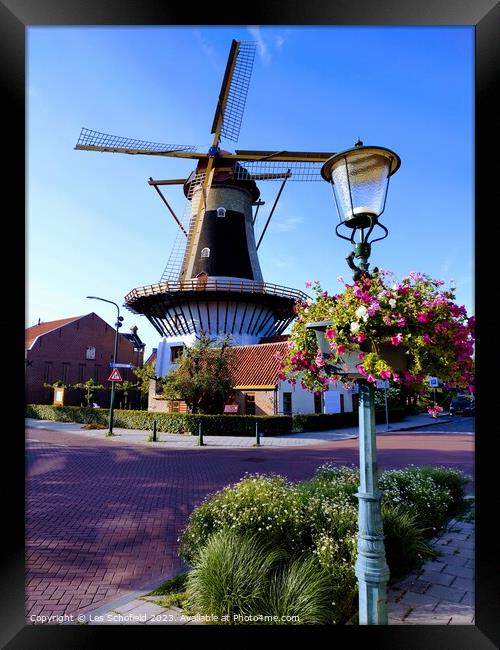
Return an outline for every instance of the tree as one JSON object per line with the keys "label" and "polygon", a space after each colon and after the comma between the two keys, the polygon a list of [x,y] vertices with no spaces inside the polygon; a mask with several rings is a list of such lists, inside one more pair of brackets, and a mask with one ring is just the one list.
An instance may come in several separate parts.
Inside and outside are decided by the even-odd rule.
{"label": "tree", "polygon": [[124,408],[127,409],[128,395],[130,390],[138,387],[138,383],[134,383],[127,380],[115,384],[115,390],[122,391],[124,398]]}
{"label": "tree", "polygon": [[150,380],[157,380],[155,369],[155,361],[145,364],[141,367],[134,368],[133,372],[138,379],[138,387],[140,392],[141,406],[146,409],[147,407]]}
{"label": "tree", "polygon": [[214,414],[222,413],[224,405],[233,390],[234,385],[233,356],[228,336],[218,342],[202,334],[193,346],[186,348],[180,358],[178,368],[170,371],[162,381],[163,385],[163,394],[168,399],[181,399],[185,401],[191,413]]}
{"label": "tree", "polygon": [[90,406],[93,401],[94,395],[96,390],[103,389],[104,386],[95,382],[91,377],[90,379],[83,383],[78,383],[71,386],[74,388],[84,389],[86,392],[85,397],[87,401],[87,406]]}

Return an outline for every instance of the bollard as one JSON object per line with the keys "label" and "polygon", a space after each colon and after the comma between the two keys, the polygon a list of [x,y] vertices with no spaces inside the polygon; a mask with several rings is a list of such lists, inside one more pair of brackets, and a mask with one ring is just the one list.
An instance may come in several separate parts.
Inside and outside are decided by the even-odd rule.
{"label": "bollard", "polygon": [[157,421],[155,420],[153,420],[153,433],[152,438],[153,442],[156,442],[157,440]]}
{"label": "bollard", "polygon": [[257,421],[255,426],[256,436],[256,441],[255,445],[258,446],[260,446],[260,439],[259,428],[259,424]]}
{"label": "bollard", "polygon": [[202,428],[202,424],[203,423],[199,422],[198,433],[198,446],[204,446]]}

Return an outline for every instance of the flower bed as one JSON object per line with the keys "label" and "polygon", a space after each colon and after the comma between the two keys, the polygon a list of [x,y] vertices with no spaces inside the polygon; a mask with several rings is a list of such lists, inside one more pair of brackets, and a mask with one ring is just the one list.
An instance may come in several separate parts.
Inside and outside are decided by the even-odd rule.
{"label": "flower bed", "polygon": [[[296,615],[296,600],[290,599],[288,609],[275,603],[286,601],[291,578],[305,584],[301,592],[303,612],[298,624],[315,623],[343,624],[353,615],[356,606],[357,584],[354,572],[357,549],[357,491],[360,479],[356,469],[323,465],[310,481],[294,484],[283,477],[274,475],[252,475],[206,499],[191,515],[181,538],[180,556],[194,568],[187,580],[189,600],[199,614],[216,616],[220,622],[241,622],[233,617],[244,614],[257,617],[268,612]],[[404,575],[434,554],[426,542],[464,502],[464,488],[469,478],[460,472],[443,468],[423,468],[411,467],[404,470],[385,472],[380,476],[380,486],[385,489],[382,504],[387,560],[393,579]],[[305,585],[308,581],[315,584],[319,599]]]}

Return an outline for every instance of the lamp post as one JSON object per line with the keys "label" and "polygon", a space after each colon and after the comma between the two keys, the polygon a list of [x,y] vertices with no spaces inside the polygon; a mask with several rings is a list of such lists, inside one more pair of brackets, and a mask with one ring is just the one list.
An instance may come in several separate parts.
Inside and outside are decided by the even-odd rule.
{"label": "lamp post", "polygon": [[[389,230],[378,220],[384,210],[390,176],[396,172],[400,165],[400,159],[395,153],[385,148],[364,146],[359,139],[353,148],[333,156],[324,163],[321,172],[323,178],[331,184],[339,218],[336,232],[338,236],[351,242],[353,250],[346,258],[348,265],[353,271],[354,280],[370,275],[368,271],[372,242],[386,238]],[[386,587],[389,576],[389,569],[386,562],[380,503],[381,499],[378,483],[374,397],[373,385],[362,378],[357,380],[359,387],[359,429],[360,485],[357,495],[359,503],[358,530],[358,554],[355,569],[359,587],[359,624],[387,624],[387,612]],[[312,323],[307,326],[315,330],[323,355],[328,359],[329,349],[323,332],[330,323],[325,321],[320,323]],[[382,236],[369,240],[376,226],[382,230]],[[338,230],[343,227],[351,231],[349,236],[342,235]]]}
{"label": "lamp post", "polygon": [[[112,301],[95,296],[87,296],[88,299],[95,299],[115,305],[117,309],[117,320],[115,324],[115,335],[113,359],[113,369],[117,361],[118,335],[118,331],[122,324],[123,319],[120,315],[120,310],[118,304]],[[109,413],[109,431],[106,435],[113,436],[114,405],[115,382],[112,382]]]}

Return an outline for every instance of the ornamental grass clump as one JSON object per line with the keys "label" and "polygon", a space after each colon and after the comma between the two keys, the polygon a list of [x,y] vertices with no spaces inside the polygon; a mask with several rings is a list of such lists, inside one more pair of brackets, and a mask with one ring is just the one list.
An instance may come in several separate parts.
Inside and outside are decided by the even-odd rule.
{"label": "ornamental grass clump", "polygon": [[[319,282],[309,283],[317,298],[295,303],[297,317],[293,323],[287,354],[279,359],[281,363],[280,379],[287,379],[293,384],[299,381],[303,388],[319,392],[326,391],[330,383],[342,382],[348,385],[352,383],[352,376],[346,373],[348,368],[343,355],[356,355],[357,373],[373,384],[379,379],[391,379],[395,383],[423,393],[427,390],[426,376],[438,376],[446,388],[462,388],[474,392],[474,317],[468,317],[465,307],[456,305],[454,290],[439,290],[443,282],[420,273],[411,273],[399,283],[388,271],[379,271],[371,277],[364,277],[350,284],[346,284],[342,293],[331,295],[321,289]],[[331,355],[327,365],[318,348],[315,332],[306,327],[309,322],[332,321],[325,333]],[[403,353],[406,368],[400,371],[387,361],[384,354],[386,348],[397,349]]]}

